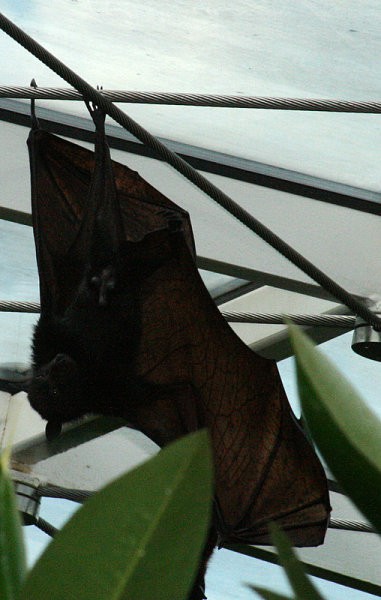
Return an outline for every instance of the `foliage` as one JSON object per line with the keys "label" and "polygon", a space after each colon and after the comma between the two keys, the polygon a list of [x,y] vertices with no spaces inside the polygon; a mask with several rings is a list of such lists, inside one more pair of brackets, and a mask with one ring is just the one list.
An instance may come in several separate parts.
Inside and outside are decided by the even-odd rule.
{"label": "foliage", "polygon": [[[298,560],[286,535],[274,524],[272,524],[272,540],[278,552],[280,563],[286,571],[287,576],[295,595],[294,600],[323,600],[321,595],[317,591],[305,573],[302,565]],[[290,599],[265,589],[257,587],[251,588],[258,593],[264,600],[292,600]]]}
{"label": "foliage", "polygon": [[121,600],[129,598],[168,600],[185,599],[195,576],[202,547],[208,529],[212,490],[211,473],[211,457],[207,433],[198,432],[170,445],[153,458],[110,484],[89,500],[59,533],[25,579],[23,549],[20,543],[20,525],[14,501],[11,482],[5,470],[0,473],[0,499],[2,508],[0,538],[1,597],[7,600]]}
{"label": "foliage", "polygon": [[[367,406],[358,393],[322,353],[318,351],[302,331],[291,325],[289,329],[296,360],[297,380],[303,415],[311,436],[336,479],[360,510],[379,532],[381,531],[381,496],[374,495],[375,490],[381,488],[381,424],[378,418]],[[294,600],[317,600],[322,598],[312,586],[283,534],[274,530],[273,540],[295,595]],[[282,600],[282,596],[261,588],[253,588],[264,600]]]}
{"label": "foliage", "polygon": [[[3,600],[104,600],[126,600],[130,598],[164,600],[185,599],[192,584],[209,521],[212,491],[211,476],[211,457],[206,432],[199,432],[172,444],[149,461],[110,484],[86,503],[56,537],[31,571],[26,574],[21,528],[5,458],[0,462],[0,589]],[[313,439],[335,477],[360,510],[377,530],[381,532],[381,498],[375,497],[374,490],[381,487],[381,426],[377,418],[367,407],[358,394],[328,360],[320,353],[300,330],[290,325],[290,334],[295,353],[298,384],[304,418]],[[259,587],[252,587],[264,600],[323,600],[298,561],[285,534],[273,526],[272,538],[294,594],[294,599]]]}
{"label": "foliage", "polygon": [[343,488],[360,510],[374,526],[377,531],[381,531],[381,498],[374,500],[374,490],[381,489],[381,424],[378,418],[367,406],[358,393],[333,366],[297,328],[291,328],[291,337],[295,351],[297,368],[298,386],[302,404],[303,413],[312,436],[330,469]]}
{"label": "foliage", "polygon": [[21,524],[19,514],[16,508],[15,496],[13,490],[13,485],[8,473],[7,462],[7,454],[5,451],[0,460],[0,584],[1,598],[4,600],[13,600],[19,592],[24,578],[26,569],[24,545],[23,545]]}

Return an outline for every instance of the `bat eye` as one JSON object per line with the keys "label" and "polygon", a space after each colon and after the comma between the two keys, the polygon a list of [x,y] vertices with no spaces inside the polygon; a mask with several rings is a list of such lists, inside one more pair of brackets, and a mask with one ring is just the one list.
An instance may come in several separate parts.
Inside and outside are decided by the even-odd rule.
{"label": "bat eye", "polygon": [[51,392],[53,396],[57,396],[59,392],[58,388],[56,387],[55,387],[51,389]]}

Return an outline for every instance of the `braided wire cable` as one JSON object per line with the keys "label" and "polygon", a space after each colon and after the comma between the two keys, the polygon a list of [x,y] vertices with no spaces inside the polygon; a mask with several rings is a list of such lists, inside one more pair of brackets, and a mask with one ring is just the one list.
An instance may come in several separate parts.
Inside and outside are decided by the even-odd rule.
{"label": "braided wire cable", "polygon": [[339,519],[332,519],[329,524],[328,528],[347,531],[351,531],[373,533],[377,533],[377,531],[371,526],[365,523],[360,522],[356,521],[343,520]]}
{"label": "braided wire cable", "polygon": [[165,159],[168,163],[252,231],[273,247],[331,294],[370,324],[376,329],[381,329],[381,319],[376,315],[361,301],[350,294],[288,244],[259,221],[222,191],[203,176],[125,113],[69,68],[1,13],[0,14],[0,28],[6,33],[67,82],[78,90],[85,98],[98,106],[123,127]]}
{"label": "braided wire cable", "polygon": [[[241,108],[304,111],[359,113],[381,114],[381,103],[373,101],[360,101],[321,99],[308,99],[273,97],[263,97],[185,93],[113,90],[107,90],[101,89],[100,93],[111,102],[164,105],[174,105],[210,107]],[[62,88],[40,87],[35,89],[30,87],[0,86],[0,98],[39,99],[72,100],[83,101],[83,94],[72,88]]]}
{"label": "braided wire cable", "polygon": [[252,313],[241,312],[221,311],[222,316],[229,322],[242,323],[269,324],[276,324],[283,325],[285,320],[289,320],[298,325],[307,326],[324,326],[341,327],[349,329],[353,328],[357,317],[348,315],[310,315],[288,314],[274,314]]}
{"label": "braided wire cable", "polygon": [[[221,311],[221,315],[229,322],[236,323],[243,323],[284,325],[285,320],[292,320],[296,325],[310,326],[342,327],[348,329],[354,328],[356,317],[349,315],[321,315],[283,314],[272,314],[243,312],[227,311]],[[7,301],[0,301],[0,312],[40,313],[40,304],[35,302]]]}
{"label": "braided wire cable", "polygon": [[[40,496],[74,501],[80,503],[84,502],[96,492],[85,490],[72,489],[51,485],[40,485],[37,490]],[[376,533],[376,530],[371,526],[362,522],[337,519],[332,519],[329,524],[329,528],[340,530]],[[56,529],[44,521],[45,526],[51,527],[53,530]],[[43,521],[41,518],[39,521]]]}
{"label": "braided wire cable", "polygon": [[37,490],[40,497],[44,497],[64,499],[69,500],[74,502],[83,503],[90,497],[95,493],[87,490],[74,489],[66,488],[60,486],[50,485],[40,485]]}
{"label": "braided wire cable", "polygon": [[0,312],[9,312],[32,313],[40,313],[40,303],[21,301],[0,301]]}
{"label": "braided wire cable", "polygon": [[37,522],[35,523],[36,527],[37,527],[45,533],[52,537],[55,537],[59,530],[42,518],[38,518]]}

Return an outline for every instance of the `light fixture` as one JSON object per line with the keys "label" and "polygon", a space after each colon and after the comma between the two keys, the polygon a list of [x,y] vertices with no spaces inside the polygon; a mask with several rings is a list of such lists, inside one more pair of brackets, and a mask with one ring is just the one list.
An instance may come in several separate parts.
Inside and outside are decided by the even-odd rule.
{"label": "light fixture", "polygon": [[[372,360],[381,361],[381,332],[375,329],[361,317],[357,317],[355,323],[352,341],[352,349],[358,354],[364,357]],[[381,302],[378,297],[377,301],[371,298],[367,303],[370,308],[376,313],[381,313]]]}

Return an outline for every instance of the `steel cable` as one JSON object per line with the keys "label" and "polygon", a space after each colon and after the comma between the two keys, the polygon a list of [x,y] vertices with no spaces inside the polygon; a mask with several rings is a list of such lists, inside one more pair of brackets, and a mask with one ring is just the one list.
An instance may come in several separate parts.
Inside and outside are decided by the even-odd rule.
{"label": "steel cable", "polygon": [[45,533],[50,536],[53,537],[57,534],[59,530],[42,518],[38,518],[37,522],[35,523],[36,527],[37,527]]}
{"label": "steel cable", "polygon": [[[93,496],[96,492],[92,491],[64,488],[59,486],[47,485],[40,485],[38,488],[38,494],[42,497],[46,497],[69,500],[81,503],[85,502],[89,497]],[[339,519],[332,519],[329,524],[329,528],[340,530],[365,532],[374,533],[376,532],[374,528],[368,524],[356,521],[352,521]],[[55,528],[44,521],[45,526],[50,527],[54,530]],[[36,526],[40,526],[38,522]],[[41,518],[39,521],[43,521]],[[41,526],[40,528],[44,530]]]}
{"label": "steel cable", "polygon": [[354,327],[356,317],[348,315],[309,315],[287,314],[271,314],[222,311],[221,312],[222,316],[229,322],[236,323],[275,324],[284,325],[285,320],[289,320],[298,325],[307,326],[317,326],[340,327],[350,329]]}
{"label": "steel cable", "polygon": [[0,312],[9,312],[32,313],[40,313],[40,303],[17,301],[0,301]]}
{"label": "steel cable", "polygon": [[58,498],[63,499],[69,500],[75,502],[82,503],[95,493],[91,491],[75,489],[66,488],[58,486],[50,485],[40,485],[37,490],[40,497]]}
{"label": "steel cable", "polygon": [[[321,99],[241,96],[162,92],[145,92],[117,90],[107,90],[101,89],[100,93],[111,102],[164,105],[174,105],[208,107],[262,109],[297,111],[360,113],[381,114],[381,103],[372,101],[358,101]],[[83,94],[72,88],[60,88],[42,87],[36,88],[21,86],[0,86],[0,98],[72,100],[83,101]]]}
{"label": "steel cable", "polygon": [[[275,324],[284,325],[285,319],[293,321],[296,324],[303,326],[316,326],[339,327],[350,329],[354,327],[356,317],[348,315],[317,315],[285,314],[274,314],[254,313],[227,311],[221,311],[221,315],[229,322],[236,323],[269,324]],[[33,302],[7,301],[0,301],[0,312],[40,313],[40,304]]]}
{"label": "steel cable", "polygon": [[332,519],[330,522],[328,527],[332,529],[361,532],[374,533],[378,532],[371,526],[365,523],[360,522],[356,521],[352,521],[337,519]]}

